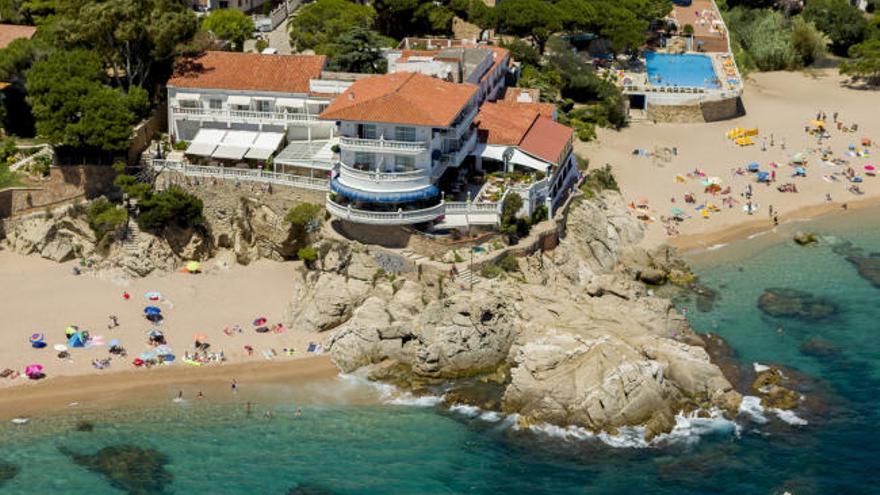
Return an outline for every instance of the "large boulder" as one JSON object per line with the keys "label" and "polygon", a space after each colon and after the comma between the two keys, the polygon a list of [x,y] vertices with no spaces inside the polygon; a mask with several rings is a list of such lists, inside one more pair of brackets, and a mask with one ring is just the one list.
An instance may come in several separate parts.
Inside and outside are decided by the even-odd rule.
{"label": "large boulder", "polygon": [[792,317],[807,320],[817,320],[827,318],[837,313],[837,306],[832,302],[826,299],[818,297],[808,292],[796,289],[786,288],[767,288],[759,298],[758,307],[765,313],[774,317]]}
{"label": "large boulder", "polygon": [[350,319],[355,309],[361,305],[366,298],[371,288],[370,284],[362,280],[348,278],[337,273],[321,272],[309,272],[305,277],[305,283],[298,286],[298,290],[291,302],[286,319],[289,326],[306,331],[324,331],[333,329],[344,323]]}
{"label": "large boulder", "polygon": [[39,213],[11,222],[11,226],[7,228],[4,244],[12,251],[26,255],[36,254],[44,258],[59,262],[64,262],[79,256],[87,256],[94,252],[96,239],[85,218],[78,216],[74,208],[68,208],[54,212],[50,215]]}

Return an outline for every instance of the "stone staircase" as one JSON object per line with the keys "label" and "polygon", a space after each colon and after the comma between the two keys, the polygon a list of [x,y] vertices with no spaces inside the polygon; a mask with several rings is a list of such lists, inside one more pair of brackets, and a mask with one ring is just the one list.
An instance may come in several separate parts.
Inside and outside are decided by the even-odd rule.
{"label": "stone staircase", "polygon": [[457,275],[455,280],[458,284],[463,285],[469,286],[478,284],[481,279],[468,268],[466,267],[459,271]]}
{"label": "stone staircase", "polygon": [[411,250],[407,249],[402,249],[404,250],[399,251],[399,254],[412,261],[417,265],[426,260],[428,260],[428,258],[422,255],[420,255]]}
{"label": "stone staircase", "polygon": [[135,220],[129,219],[125,236],[121,241],[121,245],[124,251],[128,254],[136,256],[139,255],[138,248],[138,241],[141,231]]}

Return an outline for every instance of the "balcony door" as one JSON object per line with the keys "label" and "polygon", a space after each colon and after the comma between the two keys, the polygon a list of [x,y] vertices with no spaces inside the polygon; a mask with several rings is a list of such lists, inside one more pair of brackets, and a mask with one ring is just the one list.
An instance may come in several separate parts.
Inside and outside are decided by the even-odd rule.
{"label": "balcony door", "polygon": [[377,139],[377,129],[375,124],[358,124],[358,138],[365,139]]}
{"label": "balcony door", "polygon": [[395,140],[399,141],[408,142],[416,142],[416,131],[414,127],[396,126],[395,129]]}

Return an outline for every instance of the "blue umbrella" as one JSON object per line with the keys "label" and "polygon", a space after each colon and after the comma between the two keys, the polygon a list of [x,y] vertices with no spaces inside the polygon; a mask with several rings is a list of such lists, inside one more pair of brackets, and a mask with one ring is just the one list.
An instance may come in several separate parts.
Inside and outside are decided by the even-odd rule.
{"label": "blue umbrella", "polygon": [[153,306],[148,306],[144,308],[144,313],[147,315],[157,315],[161,313],[161,309],[157,307]]}
{"label": "blue umbrella", "polygon": [[748,171],[753,172],[757,172],[759,169],[759,164],[756,162],[754,162],[748,165]]}
{"label": "blue umbrella", "polygon": [[760,182],[764,182],[769,181],[770,174],[767,172],[758,172],[757,177],[758,181]]}
{"label": "blue umbrella", "polygon": [[798,175],[806,175],[806,171],[805,168],[801,167],[796,167],[795,172]]}
{"label": "blue umbrella", "polygon": [[110,348],[115,347],[121,347],[121,341],[118,339],[113,339],[108,343],[108,347]]}

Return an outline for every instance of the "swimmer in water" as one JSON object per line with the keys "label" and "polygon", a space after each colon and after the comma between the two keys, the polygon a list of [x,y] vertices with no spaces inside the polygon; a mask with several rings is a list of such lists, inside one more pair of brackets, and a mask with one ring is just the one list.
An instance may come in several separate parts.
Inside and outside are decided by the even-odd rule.
{"label": "swimmer in water", "polygon": [[200,400],[204,398],[202,391],[199,391],[196,398]]}
{"label": "swimmer in water", "polygon": [[245,408],[246,416],[250,416],[250,415],[252,411],[252,407],[251,402],[248,401],[246,404]]}
{"label": "swimmer in water", "polygon": [[183,401],[183,394],[182,390],[179,390],[178,393],[177,397],[173,401],[178,403]]}

